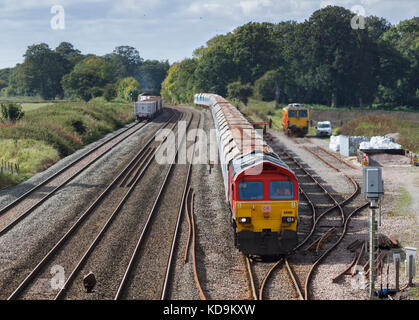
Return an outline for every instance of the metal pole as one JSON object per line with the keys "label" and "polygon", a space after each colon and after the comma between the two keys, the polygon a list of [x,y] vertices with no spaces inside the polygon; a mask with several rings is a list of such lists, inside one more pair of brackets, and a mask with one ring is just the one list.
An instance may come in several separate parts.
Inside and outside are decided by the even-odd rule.
{"label": "metal pole", "polygon": [[370,242],[369,265],[369,292],[370,300],[374,299],[375,289],[375,268],[374,264],[375,258],[375,244],[376,246],[375,239],[375,231],[376,226],[375,215],[376,204],[374,199],[370,203],[370,210],[369,237]]}
{"label": "metal pole", "polygon": [[396,271],[395,275],[396,287],[396,291],[398,292],[400,288],[399,285],[399,273],[400,265],[400,261],[397,257],[396,259],[396,263],[395,261],[396,267],[395,265]]}
{"label": "metal pole", "polygon": [[410,255],[408,257],[408,266],[409,270],[408,279],[408,283],[409,287],[413,287],[413,268],[414,270],[413,261],[413,257],[414,256]]}

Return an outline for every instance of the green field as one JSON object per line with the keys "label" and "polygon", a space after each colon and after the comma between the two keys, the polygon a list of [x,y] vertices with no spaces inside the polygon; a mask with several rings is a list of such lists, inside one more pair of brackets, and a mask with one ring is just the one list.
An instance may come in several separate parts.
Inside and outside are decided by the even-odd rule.
{"label": "green field", "polygon": [[40,101],[44,102],[42,98],[38,96],[9,96],[11,97],[4,96],[0,96],[0,102],[10,102],[29,103],[40,102]]}
{"label": "green field", "polygon": [[390,133],[400,133],[401,137],[398,143],[402,145],[403,148],[419,154],[419,127],[416,123],[405,121],[385,115],[368,115],[350,121],[346,123],[340,128],[339,133],[343,135],[353,135],[376,136],[381,136]]}
{"label": "green field", "polygon": [[29,178],[34,174],[45,169],[60,159],[72,153],[85,145],[97,140],[106,134],[113,131],[134,120],[134,116],[131,113],[132,108],[129,103],[107,102],[100,97],[87,102],[49,103],[23,106],[25,113],[24,117],[15,123],[0,122],[0,159],[13,163],[19,164],[20,170],[19,176],[7,174],[0,175],[0,189],[15,184]]}
{"label": "green field", "polygon": [[22,103],[22,109],[24,112],[29,111],[36,110],[43,107],[53,105],[53,103]]}
{"label": "green field", "polygon": [[275,108],[275,102],[267,102],[250,98],[247,106],[240,104],[234,103],[235,106],[239,106],[240,111],[244,114],[246,118],[256,122],[265,121],[272,119],[272,128],[278,130],[282,130],[282,106]]}
{"label": "green field", "polygon": [[[399,142],[404,148],[414,152],[419,153],[419,126],[415,123],[384,115],[368,115],[361,117],[358,117],[346,123],[341,127],[333,127],[332,135],[346,135],[355,136],[359,135],[372,136],[381,136],[390,133],[399,132],[402,136]],[[286,105],[280,105],[277,109],[274,102],[266,102],[251,98],[246,106],[243,104],[232,101],[233,104],[238,107],[243,114],[251,121],[266,121],[272,118],[273,122],[273,129],[282,130],[282,109]],[[318,105],[304,104],[310,109],[315,109],[334,110],[326,106]],[[310,127],[308,134],[312,136],[316,135],[315,127]],[[399,107],[397,111],[403,110],[403,107]],[[359,112],[354,109],[355,116]],[[351,110],[348,106],[345,110]]]}

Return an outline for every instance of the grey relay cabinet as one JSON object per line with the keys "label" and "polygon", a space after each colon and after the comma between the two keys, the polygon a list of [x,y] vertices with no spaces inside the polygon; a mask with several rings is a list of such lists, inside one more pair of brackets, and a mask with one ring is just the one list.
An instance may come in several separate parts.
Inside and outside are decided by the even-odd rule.
{"label": "grey relay cabinet", "polygon": [[363,167],[363,194],[365,198],[370,199],[379,199],[384,193],[384,186],[382,178],[382,171],[380,167]]}

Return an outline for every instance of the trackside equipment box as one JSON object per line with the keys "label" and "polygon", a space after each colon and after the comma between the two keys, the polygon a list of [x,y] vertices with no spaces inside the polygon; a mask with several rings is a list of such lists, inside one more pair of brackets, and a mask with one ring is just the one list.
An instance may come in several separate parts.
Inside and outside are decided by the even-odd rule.
{"label": "trackside equipment box", "polygon": [[365,198],[370,199],[379,199],[384,193],[384,187],[382,179],[382,171],[380,167],[363,167],[363,194]]}

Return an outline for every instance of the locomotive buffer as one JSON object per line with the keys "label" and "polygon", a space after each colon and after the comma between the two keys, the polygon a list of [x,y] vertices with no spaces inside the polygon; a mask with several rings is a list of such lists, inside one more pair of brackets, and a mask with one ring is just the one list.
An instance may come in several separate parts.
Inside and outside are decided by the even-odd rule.
{"label": "locomotive buffer", "polygon": [[363,195],[370,203],[369,232],[369,264],[370,268],[369,277],[369,293],[370,299],[374,299],[375,289],[375,271],[374,264],[376,253],[376,246],[378,250],[378,228],[376,218],[376,211],[378,208],[378,202],[384,194],[384,185],[382,179],[382,171],[380,167],[363,167]]}

